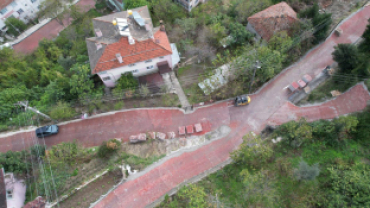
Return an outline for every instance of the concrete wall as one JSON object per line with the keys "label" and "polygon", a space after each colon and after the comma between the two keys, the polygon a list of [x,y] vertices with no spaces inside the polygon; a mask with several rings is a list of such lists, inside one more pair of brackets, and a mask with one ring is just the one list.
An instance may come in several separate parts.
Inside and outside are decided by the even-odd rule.
{"label": "concrete wall", "polygon": [[[30,22],[29,21],[28,18],[35,18],[38,11],[39,11],[38,7],[43,0],[14,0],[13,2],[16,4],[10,4],[4,8],[0,9],[0,10],[5,11],[5,10],[7,11],[2,14],[0,12],[0,30],[5,27],[5,23],[6,18],[8,18],[12,16],[21,20],[26,23]],[[24,11],[22,13],[20,9]]]}
{"label": "concrete wall", "polygon": [[[109,87],[113,87],[115,86],[115,82],[120,78],[122,74],[128,72],[132,72],[134,77],[138,77],[141,76],[158,72],[158,70],[157,63],[160,62],[167,61],[170,66],[173,70],[172,59],[171,55],[167,55],[162,58],[159,57],[151,59],[153,61],[149,62],[144,62],[146,61],[136,63],[133,67],[128,65],[113,69],[101,72],[98,73],[98,75],[106,86]],[[150,67],[149,69],[146,67]]]}

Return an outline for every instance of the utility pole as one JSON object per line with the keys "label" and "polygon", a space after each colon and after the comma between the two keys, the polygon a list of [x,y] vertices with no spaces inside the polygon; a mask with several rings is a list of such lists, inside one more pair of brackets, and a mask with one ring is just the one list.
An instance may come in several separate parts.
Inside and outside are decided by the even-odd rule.
{"label": "utility pole", "polygon": [[18,105],[25,107],[26,111],[28,109],[46,118],[55,122],[55,120],[54,120],[45,114],[42,113],[38,110],[29,106],[28,105],[28,101],[22,102],[24,101],[20,101],[15,104]]}
{"label": "utility pole", "polygon": [[251,91],[251,88],[254,81],[256,70],[261,68],[261,63],[257,60],[254,67],[254,71],[252,79],[250,85],[248,94],[249,93],[250,95]]}

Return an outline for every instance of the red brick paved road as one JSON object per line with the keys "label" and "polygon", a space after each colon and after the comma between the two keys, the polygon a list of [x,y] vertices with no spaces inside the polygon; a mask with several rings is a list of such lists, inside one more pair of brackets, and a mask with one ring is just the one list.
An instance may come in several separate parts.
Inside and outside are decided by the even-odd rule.
{"label": "red brick paved road", "polygon": [[[61,126],[59,134],[46,140],[48,146],[64,141],[69,141],[76,139],[88,146],[100,144],[102,140],[118,137],[126,138],[130,134],[153,130],[160,131],[176,131],[177,126],[194,123],[200,120],[210,124],[212,130],[224,124],[231,126],[233,131],[225,138],[215,141],[189,153],[184,153],[177,157],[169,159],[142,176],[122,184],[96,205],[96,207],[107,208],[113,207],[138,208],[150,204],[170,190],[182,183],[216,166],[229,158],[229,153],[237,147],[242,141],[242,136],[250,131],[260,132],[266,124],[280,124],[289,120],[295,120],[302,116],[307,117],[309,121],[332,118],[340,115],[363,110],[370,98],[369,94],[362,85],[358,85],[335,99],[320,105],[300,108],[286,102],[288,96],[284,87],[294,80],[298,80],[301,76],[307,73],[314,75],[318,74],[325,66],[332,63],[331,53],[335,44],[340,43],[354,42],[363,32],[370,16],[370,7],[367,7],[340,26],[344,33],[339,37],[330,36],[327,41],[309,53],[298,63],[286,70],[259,92],[252,96],[252,103],[245,107],[229,107],[227,102],[199,109],[195,113],[186,115],[176,110],[163,110],[159,109],[130,111],[68,124]],[[18,134],[3,139],[0,151],[23,149],[22,138],[33,137],[32,132],[28,134]],[[29,144],[33,142],[25,142]]]}
{"label": "red brick paved road", "polygon": [[[70,24],[71,24],[71,20],[67,19],[64,20],[64,26],[60,24],[54,19],[32,34],[23,40],[19,43],[15,45],[13,45],[13,49],[17,52],[27,54],[32,52],[38,47],[38,43],[44,38],[49,39],[55,38],[62,30]],[[84,13],[94,7],[96,1],[92,0],[80,0],[76,5],[80,7],[81,8]]]}

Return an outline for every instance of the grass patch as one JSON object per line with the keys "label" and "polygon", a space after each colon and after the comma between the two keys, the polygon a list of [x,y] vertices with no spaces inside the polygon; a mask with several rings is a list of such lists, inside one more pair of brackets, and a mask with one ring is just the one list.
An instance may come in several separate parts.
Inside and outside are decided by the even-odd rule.
{"label": "grass patch", "polygon": [[186,65],[186,66],[179,68],[177,72],[177,75],[180,76],[187,70],[191,68],[191,65]]}

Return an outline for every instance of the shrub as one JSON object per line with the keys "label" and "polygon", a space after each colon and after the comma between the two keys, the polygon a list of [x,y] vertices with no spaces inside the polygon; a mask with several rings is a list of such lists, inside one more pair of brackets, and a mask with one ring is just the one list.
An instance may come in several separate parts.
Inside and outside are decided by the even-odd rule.
{"label": "shrub", "polygon": [[8,130],[8,126],[4,125],[0,125],[0,132],[7,131]]}
{"label": "shrub", "polygon": [[315,164],[311,166],[308,165],[305,161],[301,160],[300,164],[299,162],[299,168],[294,171],[294,175],[297,180],[300,181],[304,180],[305,181],[313,180],[319,175],[320,171],[318,164],[318,163]]}
{"label": "shrub", "polygon": [[51,118],[59,120],[60,119],[67,119],[72,117],[76,114],[73,108],[70,107],[70,104],[65,102],[59,101],[55,107],[53,108],[52,109],[50,113]]}
{"label": "shrub", "polygon": [[96,3],[95,6],[96,9],[99,10],[103,9],[107,7],[105,2],[100,2],[102,3]]}
{"label": "shrub", "polygon": [[138,80],[131,74],[133,73],[124,73],[126,74],[122,74],[120,78],[117,80],[115,89],[134,89],[138,87]]}
{"label": "shrub", "polygon": [[119,149],[121,144],[120,141],[119,141],[115,139],[110,139],[112,140],[106,141],[105,140],[99,148],[97,155],[101,158],[105,158],[109,157],[115,152]]}
{"label": "shrub", "polygon": [[7,18],[5,21],[5,23],[8,28],[7,34],[8,33],[9,33],[15,36],[17,36],[27,28],[27,25],[25,23],[18,19],[14,18]]}
{"label": "shrub", "polygon": [[114,109],[117,110],[119,110],[123,108],[125,104],[124,103],[123,101],[121,101],[117,102],[114,106]]}
{"label": "shrub", "polygon": [[31,147],[30,150],[32,155],[36,157],[40,157],[45,156],[45,146],[41,145],[35,145]]}

